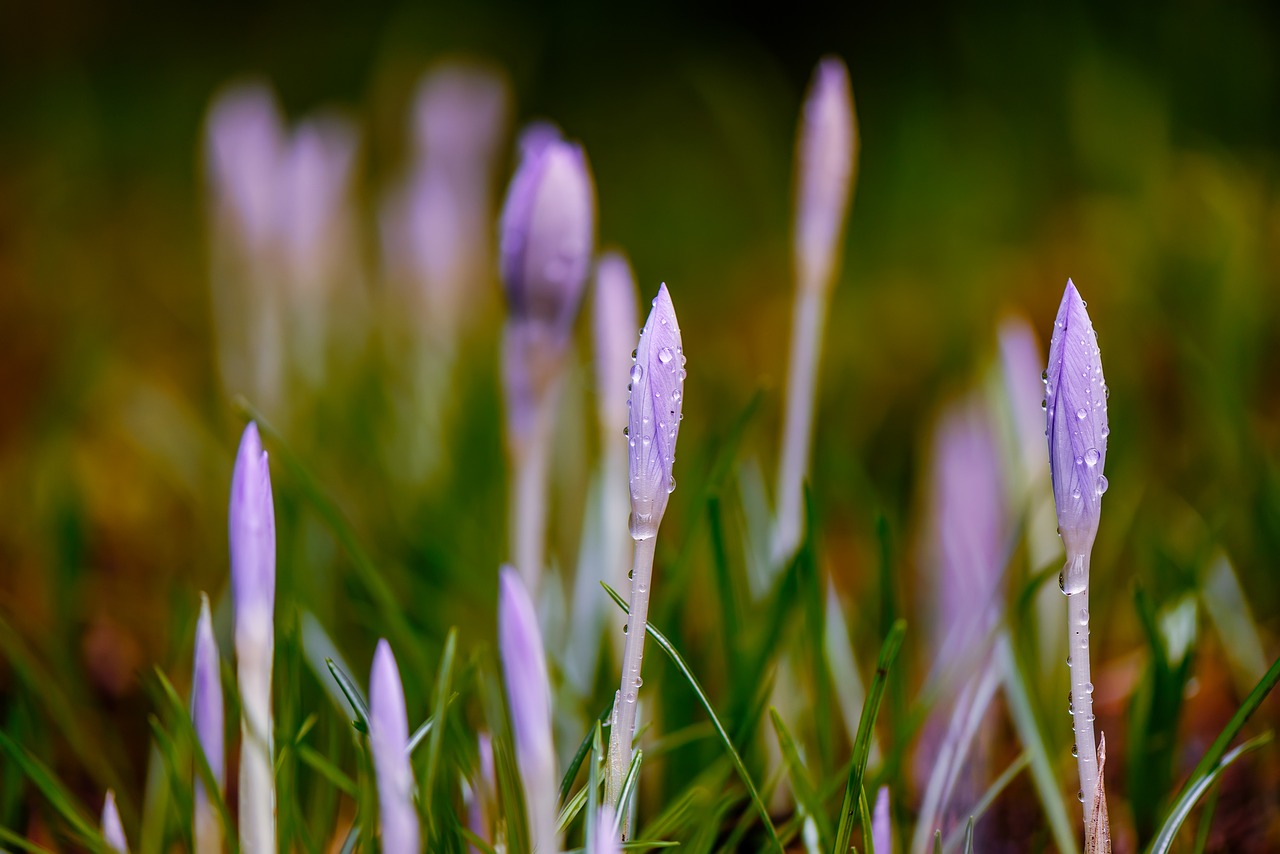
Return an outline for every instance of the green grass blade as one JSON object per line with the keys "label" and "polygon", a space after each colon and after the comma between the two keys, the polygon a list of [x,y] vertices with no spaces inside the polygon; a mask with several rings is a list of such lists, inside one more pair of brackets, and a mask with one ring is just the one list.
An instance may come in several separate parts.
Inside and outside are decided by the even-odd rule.
{"label": "green grass blade", "polygon": [[20,836],[0,826],[0,843],[11,845],[20,850],[28,852],[31,854],[55,854],[55,852],[24,839]]}
{"label": "green grass blade", "polygon": [[[1225,755],[1228,746],[1280,679],[1280,657],[1271,666],[1245,700],[1194,769],[1181,791],[1164,823],[1148,851],[1157,854],[1168,850],[1179,826],[1186,817],[1186,813],[1178,814],[1185,804],[1186,812],[1205,791],[1204,781],[1211,775],[1217,775],[1227,763]],[[1232,760],[1240,755],[1240,748],[1231,753]]]}
{"label": "green grass blade", "polygon": [[806,814],[812,817],[818,830],[820,847],[824,847],[831,839],[831,829],[820,800],[807,771],[800,757],[792,735],[777,710],[771,707],[769,713],[788,770],[796,800]]}
{"label": "green grass blade", "polygon": [[589,798],[589,787],[584,786],[562,807],[557,819],[557,828],[559,833],[563,835],[573,821],[586,805]]}
{"label": "green grass blade", "polygon": [[868,854],[875,854],[874,841],[872,831],[872,815],[866,795],[866,789],[864,785],[859,789],[858,805],[864,850]]}
{"label": "green grass blade", "polygon": [[1202,854],[1206,851],[1213,818],[1221,791],[1221,787],[1215,784],[1210,793],[1201,813],[1193,854]]}
{"label": "green grass blade", "polygon": [[70,793],[59,782],[50,769],[11,740],[4,732],[0,731],[0,752],[6,753],[43,795],[55,810],[68,824],[85,845],[98,854],[112,854],[100,831],[90,819],[85,816]]}
{"label": "green grass blade", "polygon": [[853,745],[852,763],[850,767],[832,852],[842,854],[849,849],[853,821],[869,755],[874,723],[882,702],[890,669],[900,649],[906,630],[906,621],[900,618],[894,622],[883,644],[874,677],[861,715],[857,737]]}
{"label": "green grass blade", "polygon": [[351,723],[357,731],[363,734],[368,734],[368,723],[370,714],[368,702],[360,688],[332,659],[326,659],[325,663],[351,707],[356,717]]}
{"label": "green grass blade", "polygon": [[358,791],[357,784],[339,768],[313,748],[308,745],[299,745],[296,749],[299,759],[318,773],[327,780],[336,788],[353,799],[358,797]]}
{"label": "green grass blade", "polygon": [[943,854],[942,839],[941,830],[936,830],[934,837],[934,843],[933,850],[934,854]]}
{"label": "green grass blade", "polygon": [[643,749],[636,748],[620,789],[617,809],[614,818],[613,836],[617,837],[627,822],[627,818],[632,810],[632,801],[638,782],[640,768],[643,756]]}
{"label": "green grass blade", "polygon": [[438,831],[433,808],[436,794],[435,783],[441,760],[442,739],[445,729],[457,644],[457,628],[451,628],[448,634],[438,671],[433,700],[433,714],[439,725],[432,728],[428,738],[426,769],[422,791],[427,821],[428,838],[435,839]]}
{"label": "green grass blade", "polygon": [[[568,797],[578,773],[585,758],[592,747],[592,741],[596,727],[594,724],[587,732],[570,762],[561,782],[559,800],[562,804]],[[595,724],[602,724],[608,720],[613,708],[613,703],[611,700],[596,719]]]}
{"label": "green grass blade", "polygon": [[[970,820],[975,823],[981,818],[1007,786],[1030,764],[1029,753],[1024,750],[1001,774],[988,788],[980,798],[971,811]],[[960,832],[958,828],[944,841],[944,850],[951,851],[961,844]]]}
{"label": "green grass blade", "polygon": [[964,848],[964,854],[973,854],[974,839],[975,817],[970,815],[965,829]]}
{"label": "green grass blade", "polygon": [[[652,623],[647,622],[647,633],[663,650],[685,677],[712,721],[767,830],[772,843],[780,853],[783,848],[766,807],[743,761],[700,683],[687,664],[671,643]],[[624,613],[630,613],[627,604],[606,582],[601,584]]]}

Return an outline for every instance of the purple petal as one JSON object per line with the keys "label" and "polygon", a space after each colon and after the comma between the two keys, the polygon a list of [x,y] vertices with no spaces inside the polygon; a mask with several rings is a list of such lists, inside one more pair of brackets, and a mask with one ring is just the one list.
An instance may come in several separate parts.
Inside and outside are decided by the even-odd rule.
{"label": "purple petal", "polygon": [[882,786],[879,790],[873,812],[872,827],[872,836],[874,848],[878,852],[891,852],[891,821],[889,793],[889,786]]}
{"label": "purple petal", "polygon": [[1046,406],[1049,459],[1060,532],[1070,557],[1086,554],[1090,550],[1098,527],[1101,498],[1107,487],[1104,469],[1108,434],[1107,393],[1096,336],[1082,299],[1074,284],[1069,280],[1055,321],[1046,376]]}
{"label": "purple petal", "polygon": [[628,424],[630,456],[631,526],[633,537],[643,539],[655,536],[666,507],[669,494],[676,487],[673,472],[676,445],[682,413],[683,385],[686,374],[680,331],[668,291],[664,283],[653,301],[653,307],[641,335],[631,375],[632,382]]}
{"label": "purple petal", "polygon": [[311,286],[320,281],[342,262],[342,254],[353,241],[349,214],[359,132],[348,120],[335,116],[322,116],[299,123],[283,153],[277,183],[275,226],[291,274],[301,286]]}
{"label": "purple petal", "polygon": [[513,319],[540,324],[566,338],[579,307],[591,261],[594,239],[594,190],[587,161],[580,147],[557,138],[534,137],[525,141],[521,162],[512,180],[501,220],[500,267]]}
{"label": "purple petal", "polygon": [[260,84],[245,84],[221,93],[210,107],[206,123],[206,158],[210,189],[219,207],[236,225],[245,239],[261,244],[272,238],[275,213],[274,187],[284,145],[284,126],[273,94],[267,86]]}
{"label": "purple petal", "polygon": [[272,492],[266,452],[262,449],[257,424],[250,422],[243,433],[233,473],[229,514],[230,553],[233,596],[237,621],[251,615],[259,616],[265,614],[269,622],[274,608],[275,578],[275,537]]}
{"label": "purple petal", "polygon": [[797,155],[795,246],[798,281],[802,287],[826,287],[831,281],[848,210],[855,165],[857,138],[852,95],[848,72],[843,61],[836,57],[827,57],[817,66],[803,107]]}
{"label": "purple petal", "polygon": [[611,805],[607,803],[601,806],[596,818],[593,836],[586,847],[586,854],[620,854],[620,843],[614,831],[615,811]]}
{"label": "purple petal", "polygon": [[[220,793],[225,785],[224,748],[224,709],[220,670],[220,656],[213,630],[208,598],[202,592],[200,614],[196,629],[191,706],[193,727]],[[197,801],[201,798],[203,782],[198,776],[195,782]]]}
{"label": "purple petal", "polygon": [[413,776],[407,750],[409,734],[403,689],[397,665],[389,644],[384,638],[377,644],[371,672],[369,703],[370,712],[369,736],[377,783],[383,851],[420,851],[418,817],[412,801]]}
{"label": "purple petal", "polygon": [[480,66],[446,64],[433,69],[421,81],[414,99],[414,136],[422,154],[445,169],[468,168],[478,162],[488,166],[506,132],[510,98],[506,81],[499,73]]}
{"label": "purple petal", "polygon": [[105,795],[101,823],[102,834],[109,847],[120,854],[127,854],[128,848],[113,790],[108,790]]}
{"label": "purple petal", "polygon": [[630,354],[634,344],[637,325],[637,289],[631,269],[625,256],[618,252],[608,252],[601,256],[596,266],[593,326],[598,399],[601,424],[615,425],[618,432],[626,425],[627,411],[626,377],[630,366]]}

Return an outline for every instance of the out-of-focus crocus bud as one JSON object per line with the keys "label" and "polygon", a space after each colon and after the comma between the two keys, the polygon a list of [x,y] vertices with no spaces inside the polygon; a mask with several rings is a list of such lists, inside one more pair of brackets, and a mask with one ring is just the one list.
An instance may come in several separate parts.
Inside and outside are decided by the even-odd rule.
{"label": "out-of-focus crocus bud", "polygon": [[872,837],[875,851],[891,852],[891,832],[890,795],[888,786],[882,786],[879,790],[873,813],[872,824]]}
{"label": "out-of-focus crocus bud", "polygon": [[600,808],[594,827],[594,832],[591,839],[587,841],[586,854],[620,854],[621,850],[617,835],[612,831],[615,820],[615,811],[610,804],[603,804]]}
{"label": "out-of-focus crocus bud", "polygon": [[[199,745],[206,758],[219,794],[225,789],[224,736],[224,709],[220,670],[220,656],[214,635],[208,597],[202,593],[200,614],[196,629],[191,705],[192,721]],[[194,789],[194,808],[193,837],[197,854],[216,854],[222,850],[222,829],[210,795],[205,789],[203,778],[197,774]]]}
{"label": "out-of-focus crocus bud", "polygon": [[830,285],[838,259],[856,165],[857,134],[851,86],[846,65],[837,57],[826,57],[816,68],[805,101],[800,125],[796,169],[795,262],[799,287],[823,289]]}
{"label": "out-of-focus crocus bud", "polygon": [[554,344],[562,346],[579,308],[592,257],[595,219],[594,188],[586,157],[580,147],[540,130],[523,142],[521,162],[511,182],[501,220],[500,243],[500,269],[513,321],[532,322],[543,328]]}
{"label": "out-of-focus crocus bud", "polygon": [[420,850],[418,817],[412,801],[413,777],[407,748],[409,735],[404,693],[396,662],[388,642],[384,639],[377,644],[369,684],[369,737],[376,775],[383,851],[415,852]]}
{"label": "out-of-focus crocus bud", "polygon": [[535,853],[550,854],[559,850],[556,801],[558,792],[555,755],[551,719],[551,696],[541,635],[532,601],[520,575],[511,567],[504,567],[500,574],[499,615],[499,645],[518,764],[524,789],[529,830]]}
{"label": "out-of-focus crocus bud", "polygon": [[219,95],[210,108],[206,129],[206,153],[208,177],[217,215],[236,230],[238,238],[253,248],[259,248],[273,238],[277,204],[275,193],[279,164],[284,147],[284,125],[274,96],[267,86],[257,83],[238,85]]}
{"label": "out-of-focus crocus bud", "polygon": [[244,431],[233,475],[229,518],[232,585],[235,610],[235,638],[238,680],[241,698],[240,825],[241,849],[248,854],[265,854],[276,851],[274,771],[272,759],[272,713],[271,694],[274,640],[273,621],[275,582],[275,539],[273,499],[266,452],[262,448],[257,425],[251,422]]}
{"label": "out-of-focus crocus bud", "polygon": [[[1097,339],[1084,302],[1074,284],[1069,279],[1055,322],[1045,376],[1047,428],[1050,468],[1060,531],[1069,559],[1089,554],[1098,528],[1102,495],[1108,489],[1104,471],[1109,430],[1107,415],[1107,389],[1103,376]],[[1067,592],[1086,582],[1086,578],[1075,578],[1069,571],[1065,580]]]}
{"label": "out-of-focus crocus bud", "polygon": [[631,533],[635,540],[655,538],[670,496],[676,484],[673,472],[676,445],[682,414],[683,388],[686,372],[680,332],[672,301],[664,283],[653,301],[651,311],[641,334],[634,364],[631,369],[631,392],[628,423],[629,467],[631,506]]}
{"label": "out-of-focus crocus bud", "polygon": [[612,251],[603,254],[597,262],[593,306],[593,326],[599,418],[606,437],[613,439],[627,424],[626,392],[621,379],[630,368],[630,356],[637,326],[637,289],[630,265],[623,253]]}
{"label": "out-of-focus crocus bud", "polygon": [[103,836],[109,847],[119,854],[128,854],[128,846],[117,807],[113,790],[108,790],[105,796],[101,821],[101,828]]}

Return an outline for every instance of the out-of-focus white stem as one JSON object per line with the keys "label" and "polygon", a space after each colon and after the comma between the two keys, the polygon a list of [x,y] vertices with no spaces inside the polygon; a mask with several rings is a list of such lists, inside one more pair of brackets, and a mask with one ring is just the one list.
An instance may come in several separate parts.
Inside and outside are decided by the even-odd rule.
{"label": "out-of-focus white stem", "polygon": [[194,806],[194,820],[193,825],[194,849],[197,854],[218,854],[223,850],[222,841],[222,830],[219,818],[213,807],[210,796],[200,788]]}
{"label": "out-of-focus white stem", "polygon": [[[602,510],[600,547],[604,563],[600,574],[618,591],[626,588],[628,559],[632,541],[628,526],[628,461],[625,444],[617,440],[616,436],[609,433],[602,438],[618,447],[606,443],[603,458],[603,485],[601,491]],[[614,644],[616,660],[620,661],[625,653],[626,635],[619,637],[614,631],[608,634]],[[618,612],[609,605],[609,625],[614,625],[613,616]],[[597,585],[595,593],[601,593]]]}
{"label": "out-of-focus white stem", "polygon": [[779,462],[777,493],[777,512],[771,556],[776,567],[791,558],[800,544],[804,524],[803,485],[809,463],[818,368],[829,296],[827,287],[801,284],[797,291],[791,338],[791,349],[788,373],[783,441]]}
{"label": "out-of-focus white stem", "polygon": [[1092,706],[1093,685],[1090,674],[1088,588],[1089,555],[1072,556],[1064,569],[1064,586],[1067,596],[1071,689],[1070,697],[1081,791],[1083,798],[1086,836],[1093,822],[1092,807],[1098,780],[1098,770]]}
{"label": "out-of-focus white stem", "polygon": [[276,854],[276,812],[273,768],[271,691],[273,660],[273,631],[269,613],[256,618],[244,619],[236,624],[237,672],[241,701],[240,815],[241,850],[248,854]]}
{"label": "out-of-focus white stem", "polygon": [[559,388],[557,383],[538,404],[529,436],[518,438],[512,457],[514,470],[511,494],[510,519],[514,563],[531,595],[537,597],[545,558],[548,494],[548,475],[552,442],[552,427]]}
{"label": "out-of-focus white stem", "polygon": [[[622,762],[609,770],[617,779],[611,782],[608,791],[615,794],[620,792],[622,779],[630,765],[632,757],[632,743],[636,729],[639,688],[642,684],[641,671],[656,542],[656,536],[635,541],[632,575],[632,588],[623,658],[623,664],[616,723],[610,739],[620,739]],[[628,829],[624,828],[624,839]],[[620,810],[622,805],[614,805]]]}

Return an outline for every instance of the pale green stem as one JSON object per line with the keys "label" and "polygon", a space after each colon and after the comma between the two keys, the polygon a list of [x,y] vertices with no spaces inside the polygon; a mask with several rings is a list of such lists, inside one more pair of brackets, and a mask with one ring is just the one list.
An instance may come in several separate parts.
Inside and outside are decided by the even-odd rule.
{"label": "pale green stem", "polygon": [[797,291],[793,320],[782,446],[779,461],[777,489],[777,512],[771,556],[775,565],[782,564],[794,554],[800,543],[804,524],[803,485],[809,467],[818,367],[822,344],[828,298],[828,288],[807,286],[803,284]]}
{"label": "pale green stem", "polygon": [[1089,554],[1070,556],[1064,569],[1063,588],[1067,595],[1071,690],[1070,697],[1081,792],[1083,797],[1086,837],[1092,825],[1092,806],[1098,779],[1098,771],[1092,706],[1094,686],[1091,681],[1089,647],[1088,575],[1089,571]]}
{"label": "pale green stem", "polygon": [[617,703],[617,718],[610,740],[619,739],[621,764],[610,768],[611,780],[608,791],[615,796],[621,789],[621,777],[630,765],[632,757],[632,743],[636,729],[639,689],[641,685],[641,671],[656,542],[656,537],[635,540],[632,576],[632,588],[624,649],[621,681]]}
{"label": "pale green stem", "polygon": [[239,689],[241,697],[240,824],[241,849],[246,854],[276,854],[276,813],[272,751],[272,726],[271,691],[273,660],[273,633],[269,614],[260,620],[250,617],[236,626],[236,645]]}

